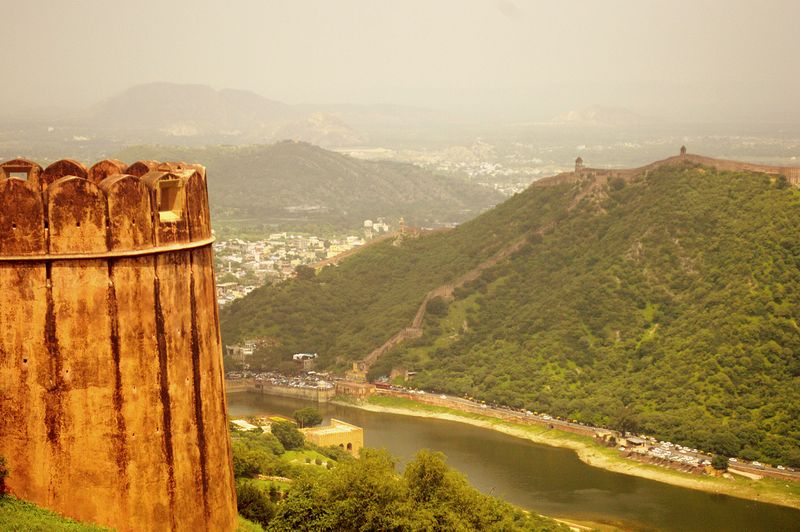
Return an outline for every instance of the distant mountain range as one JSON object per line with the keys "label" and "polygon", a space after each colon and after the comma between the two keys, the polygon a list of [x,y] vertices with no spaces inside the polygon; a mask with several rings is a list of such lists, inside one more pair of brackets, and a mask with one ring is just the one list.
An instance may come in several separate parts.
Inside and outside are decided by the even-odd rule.
{"label": "distant mountain range", "polygon": [[130,162],[141,159],[200,161],[207,167],[209,192],[215,221],[237,220],[294,225],[323,224],[342,229],[360,226],[363,220],[384,217],[395,222],[402,215],[410,225],[425,226],[465,221],[502,200],[503,196],[494,190],[458,179],[436,175],[411,164],[360,160],[302,142],[284,141],[277,144],[239,147],[223,146],[196,148],[145,146],[129,148],[117,154],[117,158]]}
{"label": "distant mountain range", "polygon": [[74,135],[106,145],[145,144],[159,143],[195,146],[222,144],[238,145],[274,142],[285,139],[304,141],[328,147],[356,146],[367,142],[371,134],[379,135],[396,129],[443,122],[445,114],[425,109],[393,105],[308,104],[292,105],[269,99],[250,91],[230,89],[217,90],[206,85],[165,83],[150,83],[135,86],[81,111],[48,109],[5,117],[6,126],[35,128],[37,142],[52,140],[41,136],[43,123],[57,133]]}

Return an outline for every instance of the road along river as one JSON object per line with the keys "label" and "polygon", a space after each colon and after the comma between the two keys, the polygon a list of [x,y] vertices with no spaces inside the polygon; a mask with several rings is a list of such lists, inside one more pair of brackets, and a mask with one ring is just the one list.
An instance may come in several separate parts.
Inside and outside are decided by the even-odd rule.
{"label": "road along river", "polygon": [[365,446],[387,449],[403,462],[409,460],[418,449],[426,448],[444,452],[450,465],[465,474],[473,485],[485,493],[493,494],[524,508],[549,516],[611,524],[627,529],[644,530],[703,531],[765,531],[800,530],[800,510],[686,489],[632,476],[607,471],[584,464],[572,450],[542,445],[487,429],[451,421],[372,412],[336,404],[317,403],[258,394],[234,393],[228,395],[229,412],[233,416],[274,413],[290,416],[298,408],[310,405],[319,409],[327,419],[335,417],[365,428]]}

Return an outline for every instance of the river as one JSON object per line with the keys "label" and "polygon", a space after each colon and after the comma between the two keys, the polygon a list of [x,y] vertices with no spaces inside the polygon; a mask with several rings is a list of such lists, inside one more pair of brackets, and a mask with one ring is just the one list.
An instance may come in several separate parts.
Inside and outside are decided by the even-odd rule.
{"label": "river", "polygon": [[534,443],[490,430],[456,422],[365,411],[351,407],[254,394],[234,393],[227,396],[231,416],[272,413],[290,416],[298,407],[313,406],[319,409],[327,421],[331,416],[365,428],[365,446],[387,449],[403,462],[408,461],[418,449],[427,448],[446,453],[448,464],[465,474],[472,484],[482,491],[502,498],[524,508],[549,516],[606,523],[634,530],[706,531],[767,531],[800,530],[800,510],[682,488],[637,477],[611,472],[583,464],[573,451]]}

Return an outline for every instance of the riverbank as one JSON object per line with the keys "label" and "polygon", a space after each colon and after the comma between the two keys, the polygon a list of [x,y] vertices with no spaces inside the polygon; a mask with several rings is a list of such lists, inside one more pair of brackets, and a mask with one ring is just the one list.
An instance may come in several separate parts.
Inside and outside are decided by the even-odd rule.
{"label": "riverbank", "polygon": [[686,488],[800,509],[800,483],[770,479],[752,480],[744,478],[731,479],[695,476],[668,469],[633,461],[621,457],[615,449],[601,446],[595,443],[592,438],[545,427],[515,423],[494,417],[462,411],[447,407],[424,404],[405,398],[375,396],[364,402],[347,402],[333,401],[339,404],[374,412],[441,419],[463,423],[493,430],[541,444],[572,449],[584,463],[613,472],[635,476]]}

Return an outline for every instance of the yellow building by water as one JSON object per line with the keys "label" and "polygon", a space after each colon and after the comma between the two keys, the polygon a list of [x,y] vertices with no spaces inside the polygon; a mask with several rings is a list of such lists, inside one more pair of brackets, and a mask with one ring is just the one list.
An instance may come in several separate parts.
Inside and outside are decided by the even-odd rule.
{"label": "yellow building by water", "polygon": [[363,428],[335,419],[331,419],[330,425],[310,428],[300,429],[307,440],[321,447],[332,446],[338,446],[357,456],[360,450],[363,446]]}

